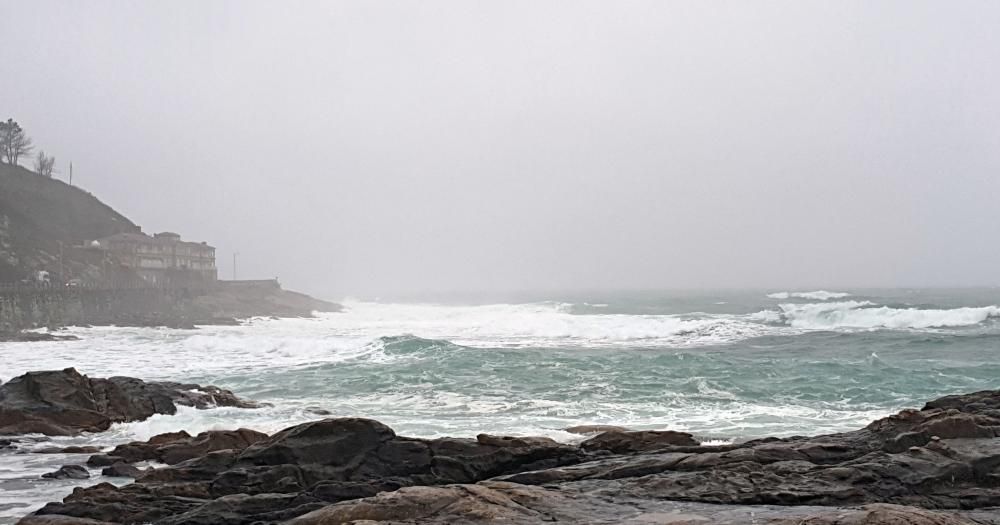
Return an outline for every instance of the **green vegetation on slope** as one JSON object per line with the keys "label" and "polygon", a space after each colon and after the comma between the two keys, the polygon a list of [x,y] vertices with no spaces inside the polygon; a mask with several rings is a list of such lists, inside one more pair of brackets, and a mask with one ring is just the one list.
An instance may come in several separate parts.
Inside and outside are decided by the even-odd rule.
{"label": "green vegetation on slope", "polygon": [[121,232],[138,232],[139,227],[89,193],[56,179],[44,177],[19,166],[0,163],[0,282],[9,282],[27,278],[33,271],[45,269],[57,275],[60,264],[60,243],[62,243],[62,265],[68,274],[78,275],[86,272],[88,263],[78,250],[69,249],[87,241]]}

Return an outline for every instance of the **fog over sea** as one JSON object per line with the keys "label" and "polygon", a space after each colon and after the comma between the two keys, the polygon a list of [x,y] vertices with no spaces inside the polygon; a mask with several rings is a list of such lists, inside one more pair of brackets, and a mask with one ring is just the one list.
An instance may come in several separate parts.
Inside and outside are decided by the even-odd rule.
{"label": "fog over sea", "polygon": [[[205,326],[194,330],[100,327],[67,329],[80,341],[6,344],[0,360],[0,378],[4,381],[28,371],[74,367],[91,377],[123,376],[213,384],[273,405],[259,410],[182,408],[177,415],[118,425],[105,433],[40,442],[35,447],[77,444],[111,445],[180,429],[190,432],[247,427],[269,432],[320,417],[357,416],[377,419],[410,437],[473,436],[481,432],[514,435],[546,435],[565,442],[582,439],[561,429],[578,424],[615,424],[637,429],[687,430],[702,440],[742,440],[759,437],[829,433],[860,428],[874,419],[943,395],[998,387],[1000,380],[1000,289],[893,290],[771,290],[731,292],[598,293],[524,298],[519,301],[403,303],[346,300],[344,312],[307,319],[253,319],[240,326]],[[62,499],[77,482],[42,480],[38,476],[67,462],[68,456],[0,452],[0,523],[11,522],[45,502]],[[85,484],[108,481],[95,470]]]}

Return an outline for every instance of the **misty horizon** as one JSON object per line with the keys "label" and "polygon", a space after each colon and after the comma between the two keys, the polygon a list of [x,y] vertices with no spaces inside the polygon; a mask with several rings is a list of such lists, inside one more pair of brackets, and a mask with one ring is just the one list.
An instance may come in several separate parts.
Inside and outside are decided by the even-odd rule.
{"label": "misty horizon", "polygon": [[282,10],[264,2],[80,3],[43,1],[0,4],[7,81],[0,84],[0,117],[18,120],[39,147],[57,158],[56,176],[64,181],[73,162],[74,182],[152,233],[167,230],[217,246],[219,277],[231,278],[232,253],[239,252],[239,278],[278,278],[288,287],[326,297],[392,297],[626,290],[798,290],[909,287],[997,286],[1000,230],[1000,63],[986,49],[1000,49],[1000,5],[988,3],[881,2],[833,4],[790,2],[714,5],[693,2],[409,3],[292,3]]}

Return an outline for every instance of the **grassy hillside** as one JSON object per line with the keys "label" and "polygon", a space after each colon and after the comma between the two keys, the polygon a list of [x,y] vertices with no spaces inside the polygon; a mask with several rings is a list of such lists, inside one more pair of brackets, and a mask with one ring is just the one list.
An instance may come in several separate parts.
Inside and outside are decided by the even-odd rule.
{"label": "grassy hillside", "polygon": [[56,179],[43,177],[22,167],[0,164],[0,282],[15,281],[28,276],[32,271],[43,269],[56,273],[59,265],[59,242],[63,243],[63,266],[70,277],[88,273],[88,262],[80,250],[71,250],[71,246],[90,240],[118,233],[139,231],[138,227],[128,219],[87,192]]}

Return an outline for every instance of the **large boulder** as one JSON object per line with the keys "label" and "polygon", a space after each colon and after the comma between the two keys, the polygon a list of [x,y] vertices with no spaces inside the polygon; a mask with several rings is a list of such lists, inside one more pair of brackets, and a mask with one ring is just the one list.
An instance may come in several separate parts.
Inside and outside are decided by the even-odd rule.
{"label": "large boulder", "polygon": [[111,477],[119,477],[136,478],[140,476],[143,471],[136,467],[130,464],[121,462],[118,462],[102,469],[101,475]]}
{"label": "large boulder", "polygon": [[624,427],[613,425],[607,425],[595,424],[593,425],[578,425],[565,428],[564,431],[569,433],[585,435],[590,434],[598,434],[611,431],[622,432],[626,432],[629,430]]}
{"label": "large boulder", "polygon": [[65,465],[55,471],[44,474],[40,477],[50,479],[88,479],[90,476],[89,472],[85,467],[78,465]]}
{"label": "large boulder", "polygon": [[107,430],[112,423],[143,420],[155,414],[175,414],[178,405],[205,408],[224,406],[256,408],[256,403],[238,398],[232,392],[211,386],[165,382],[146,382],[130,377],[89,378],[72,368],[59,371],[29,372],[0,385],[0,435],[38,433],[49,435],[67,435]]}
{"label": "large boulder", "polygon": [[684,432],[668,431],[625,431],[611,430],[599,434],[581,443],[581,448],[588,451],[594,451],[603,450],[620,454],[650,451],[675,446],[698,446],[699,442],[693,439],[692,435]]}

